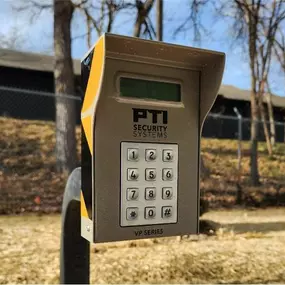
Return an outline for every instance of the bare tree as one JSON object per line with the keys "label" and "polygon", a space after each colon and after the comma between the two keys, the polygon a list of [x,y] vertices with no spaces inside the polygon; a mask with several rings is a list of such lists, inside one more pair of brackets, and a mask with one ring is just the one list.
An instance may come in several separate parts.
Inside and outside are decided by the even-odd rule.
{"label": "bare tree", "polygon": [[152,23],[149,17],[150,10],[152,9],[154,2],[154,0],[147,0],[144,2],[140,0],[135,0],[135,3],[137,11],[136,21],[135,22],[133,36],[136,37],[141,37],[142,33],[142,28],[144,25],[144,29],[143,34],[148,35],[150,39],[156,37],[156,33]]}
{"label": "bare tree", "polygon": [[71,54],[71,24],[75,9],[80,11],[86,16],[87,34],[87,38],[88,44],[90,47],[92,27],[96,31],[99,36],[104,30],[104,25],[106,16],[108,20],[107,25],[107,31],[111,31],[115,14],[120,8],[125,1],[105,0],[101,0],[99,8],[101,12],[98,18],[94,16],[98,7],[93,5],[93,1],[89,0],[53,0],[53,4],[50,0],[24,0],[20,5],[14,8],[19,12],[24,11],[29,11],[32,19],[38,17],[46,9],[53,9],[54,19],[54,77],[56,97],[56,144],[57,170],[61,172],[70,172],[76,167],[76,155],[75,118],[75,101],[69,95],[75,95],[75,80],[73,70],[73,64]]}

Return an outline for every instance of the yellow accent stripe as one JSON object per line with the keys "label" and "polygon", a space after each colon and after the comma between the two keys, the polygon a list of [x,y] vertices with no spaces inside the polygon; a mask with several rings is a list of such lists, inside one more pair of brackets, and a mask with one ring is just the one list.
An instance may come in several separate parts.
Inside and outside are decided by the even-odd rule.
{"label": "yellow accent stripe", "polygon": [[88,218],[89,218],[88,215],[88,214],[84,198],[82,191],[81,190],[80,198],[80,202],[81,216]]}
{"label": "yellow accent stripe", "polygon": [[99,90],[98,90],[100,86],[101,76],[103,74],[104,60],[104,37],[101,37],[94,48],[94,52],[91,64],[91,69],[89,77],[86,91],[85,95],[82,109],[82,113],[86,111],[91,107],[94,100],[95,96],[99,96],[97,94]]}
{"label": "yellow accent stripe", "polygon": [[[81,113],[83,130],[84,130],[91,155],[93,156],[93,125],[95,109],[95,100],[99,93],[101,84],[101,80],[103,75],[104,70],[104,35],[98,41],[94,48],[94,52],[91,64],[91,69],[90,74],[88,80],[86,91],[82,108]],[[86,115],[82,116],[87,110],[88,112]]]}
{"label": "yellow accent stripe", "polygon": [[93,156],[93,147],[92,132],[93,134],[92,127],[92,122],[93,116],[89,116],[81,119],[85,135],[86,135],[87,142],[90,150],[91,155]]}

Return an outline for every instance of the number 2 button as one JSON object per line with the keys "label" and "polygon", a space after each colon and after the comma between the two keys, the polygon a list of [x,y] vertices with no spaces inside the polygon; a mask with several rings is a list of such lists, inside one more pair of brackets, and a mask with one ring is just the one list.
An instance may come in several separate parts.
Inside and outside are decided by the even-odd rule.
{"label": "number 2 button", "polygon": [[128,171],[128,175],[127,179],[130,181],[138,180],[139,175],[138,170],[139,169],[133,168],[126,170]]}
{"label": "number 2 button", "polygon": [[146,152],[146,161],[153,161],[155,160],[157,155],[156,154],[156,150],[154,149],[147,149]]}

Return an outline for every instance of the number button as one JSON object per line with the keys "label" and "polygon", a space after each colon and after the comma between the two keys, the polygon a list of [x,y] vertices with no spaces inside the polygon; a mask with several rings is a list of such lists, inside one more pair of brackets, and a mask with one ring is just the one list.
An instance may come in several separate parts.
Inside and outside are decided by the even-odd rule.
{"label": "number button", "polygon": [[156,210],[155,207],[146,207],[145,210],[145,219],[151,219],[155,218],[156,214]]}
{"label": "number button", "polygon": [[128,169],[127,171],[128,173],[128,177],[127,177],[129,181],[134,181],[138,180],[139,175],[138,170],[139,169],[133,168],[132,169]]}
{"label": "number button", "polygon": [[146,152],[146,161],[152,161],[156,160],[157,154],[156,155],[156,150],[154,149],[147,149]]}
{"label": "number button", "polygon": [[134,149],[128,149],[128,160],[131,161],[137,161],[139,156],[139,152],[137,148],[132,148]]}
{"label": "number button", "polygon": [[146,174],[146,180],[149,181],[154,181],[156,178],[156,170],[154,169],[146,169],[145,176]]}
{"label": "number button", "polygon": [[173,190],[172,187],[163,187],[162,192],[162,199],[167,200],[173,199],[172,198],[173,194]]}
{"label": "number button", "polygon": [[173,150],[163,150],[163,161],[165,162],[169,162],[173,161]]}
{"label": "number button", "polygon": [[126,216],[127,220],[134,220],[138,218],[138,208],[136,207],[129,207],[131,208],[127,208],[126,212]]}
{"label": "number button", "polygon": [[169,168],[165,168],[164,170],[163,168],[162,174],[163,172],[162,178],[164,181],[168,181],[173,180],[173,169]]}
{"label": "number button", "polygon": [[154,187],[150,188],[146,188],[145,191],[145,199],[148,200],[154,200],[156,197],[156,188],[152,188]]}
{"label": "number button", "polygon": [[172,207],[170,206],[165,206],[167,207],[162,207],[162,218],[165,219],[170,218],[172,215]]}
{"label": "number button", "polygon": [[127,191],[127,200],[137,200],[139,195],[139,191],[138,188],[128,188]]}

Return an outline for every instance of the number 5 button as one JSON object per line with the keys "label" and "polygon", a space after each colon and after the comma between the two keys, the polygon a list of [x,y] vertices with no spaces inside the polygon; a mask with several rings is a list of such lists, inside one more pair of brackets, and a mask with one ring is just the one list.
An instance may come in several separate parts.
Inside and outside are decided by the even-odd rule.
{"label": "number 5 button", "polygon": [[164,168],[162,172],[162,178],[164,181],[168,181],[173,180],[173,169],[169,168]]}

